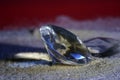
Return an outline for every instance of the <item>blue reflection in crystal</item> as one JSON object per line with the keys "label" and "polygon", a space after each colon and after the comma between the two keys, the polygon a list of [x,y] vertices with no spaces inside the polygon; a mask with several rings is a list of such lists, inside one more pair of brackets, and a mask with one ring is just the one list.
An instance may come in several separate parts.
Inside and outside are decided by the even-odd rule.
{"label": "blue reflection in crystal", "polygon": [[83,56],[79,54],[81,53],[70,53],[70,55],[74,58],[78,60],[86,58]]}

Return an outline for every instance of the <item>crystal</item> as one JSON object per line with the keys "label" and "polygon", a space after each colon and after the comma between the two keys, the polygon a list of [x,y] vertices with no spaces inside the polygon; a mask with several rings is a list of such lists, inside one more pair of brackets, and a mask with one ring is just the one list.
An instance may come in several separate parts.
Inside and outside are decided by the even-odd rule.
{"label": "crystal", "polygon": [[61,27],[56,26],[52,25],[44,25],[46,26],[42,26],[40,29],[41,38],[42,38],[44,44],[47,51],[49,55],[52,59],[53,64],[56,63],[66,64],[71,65],[78,65],[88,63],[90,60],[91,55],[88,50],[88,49],[85,45],[80,39],[80,38],[71,32]]}

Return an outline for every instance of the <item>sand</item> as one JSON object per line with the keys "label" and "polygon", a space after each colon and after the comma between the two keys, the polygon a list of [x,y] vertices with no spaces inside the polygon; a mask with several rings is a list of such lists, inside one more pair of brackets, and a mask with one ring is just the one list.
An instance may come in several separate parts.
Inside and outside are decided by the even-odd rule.
{"label": "sand", "polygon": [[[29,62],[24,61],[20,62],[22,61],[17,62],[15,61],[13,62],[10,60],[7,61],[3,60],[0,61],[0,80],[119,80],[120,78],[120,56],[120,52],[118,52],[118,53],[110,57],[102,58],[96,58],[96,60],[92,61],[89,63],[82,66],[76,66],[58,65],[53,65],[51,66],[47,64],[40,64],[40,62],[38,61],[27,61]],[[6,56],[10,57],[10,54],[16,54],[22,51],[26,53],[29,52],[35,52],[39,53],[41,52],[45,52],[44,50],[42,51],[43,44],[38,36],[38,33],[31,34],[28,29],[22,29],[20,30],[1,31],[0,34],[0,54],[6,54]],[[97,37],[109,37],[114,38],[120,40],[120,32],[110,31],[94,30],[84,30],[68,29],[77,35],[83,40],[86,40],[90,38]],[[12,49],[17,49],[19,46],[19,49],[18,50],[14,50]],[[117,49],[120,50],[120,47]],[[11,47],[13,47],[14,48],[9,48]],[[25,50],[23,49],[24,47],[25,49]],[[12,46],[15,45],[17,46]],[[9,47],[8,46],[9,44]],[[38,50],[39,49],[41,50]]]}

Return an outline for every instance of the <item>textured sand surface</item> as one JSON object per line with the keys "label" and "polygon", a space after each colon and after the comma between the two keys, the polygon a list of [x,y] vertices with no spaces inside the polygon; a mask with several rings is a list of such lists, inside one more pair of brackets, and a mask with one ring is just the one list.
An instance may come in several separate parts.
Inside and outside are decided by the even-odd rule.
{"label": "textured sand surface", "polygon": [[[60,65],[56,65],[50,66],[46,64],[46,65],[39,64],[39,61],[29,61],[24,63],[24,61],[22,62],[16,62],[0,60],[0,80],[119,80],[120,78],[120,52],[119,52],[115,55],[110,57],[104,58],[98,58],[88,64],[86,64],[82,66],[74,66]],[[29,34],[31,33],[27,30],[23,29],[23,30],[4,31],[1,31],[0,34],[0,54],[4,54],[3,56],[3,58],[6,53],[6,56],[10,57],[10,54],[15,54],[20,52],[24,52],[26,53],[31,52],[35,52],[39,53],[42,52],[46,52],[39,47],[43,47],[43,44],[42,44],[37,32],[34,33],[36,34]],[[118,39],[120,40],[120,32],[110,31],[92,30],[73,30],[73,29],[69,31],[71,31],[77,35],[83,40],[84,40],[95,37],[109,37],[113,38]],[[120,50],[120,47],[117,49]],[[12,46],[15,45],[17,46]],[[7,44],[4,44],[5,43]],[[20,49],[17,49],[18,48]]]}
{"label": "textured sand surface", "polygon": [[[19,61],[15,62],[8,60],[9,61],[1,60],[0,61],[0,80],[120,80],[120,47],[119,47],[115,50],[119,51],[114,55],[110,57],[102,58],[97,58],[89,63],[82,66],[74,66],[60,65],[56,65],[50,66],[46,63],[47,64],[42,63],[41,65],[42,61]],[[120,40],[120,18],[110,18],[102,19],[100,18],[96,20],[91,21],[91,20],[84,21],[80,21],[72,20],[71,18],[63,16],[59,17],[58,17],[55,22],[52,22],[52,24],[54,24],[65,27],[80,37],[80,39],[85,40],[96,37],[107,37],[114,38]],[[32,35],[28,29],[19,29],[21,30],[0,31],[0,59],[10,58],[14,55],[21,52],[24,53],[46,53],[46,52],[40,39],[40,38],[39,34],[37,30]],[[42,24],[46,24],[48,23],[44,23]]]}

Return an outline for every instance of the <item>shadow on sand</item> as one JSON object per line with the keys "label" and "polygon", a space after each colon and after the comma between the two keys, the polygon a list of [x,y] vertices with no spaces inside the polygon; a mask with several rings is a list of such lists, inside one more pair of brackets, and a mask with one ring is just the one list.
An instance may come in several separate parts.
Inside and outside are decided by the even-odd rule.
{"label": "shadow on sand", "polygon": [[0,43],[0,60],[3,60],[8,61],[8,60],[16,62],[26,62],[24,63],[28,62],[26,63],[32,63],[32,65],[34,61],[34,64],[40,64],[47,65],[45,64],[49,65],[50,62],[42,60],[38,60],[24,59],[16,59],[14,58],[15,54],[22,52],[37,52],[41,53],[39,52],[46,53],[47,53],[45,49],[46,48],[41,48],[26,46],[16,45],[4,43]]}

